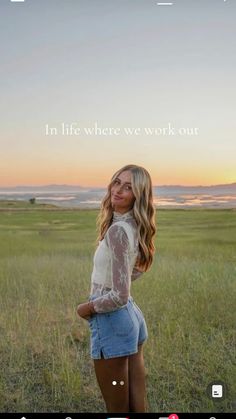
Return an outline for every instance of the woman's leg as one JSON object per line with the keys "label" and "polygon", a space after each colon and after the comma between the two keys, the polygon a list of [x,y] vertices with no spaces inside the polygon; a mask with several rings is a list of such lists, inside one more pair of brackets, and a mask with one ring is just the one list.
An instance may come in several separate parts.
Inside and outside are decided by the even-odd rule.
{"label": "woman's leg", "polygon": [[[129,387],[128,362],[128,356],[120,357],[105,359],[94,360],[95,371],[98,383],[107,408],[107,412],[115,413],[124,412],[122,413],[129,412]],[[117,384],[115,385],[111,384],[115,381]]]}
{"label": "woman's leg", "polygon": [[138,353],[129,356],[128,370],[129,378],[129,402],[130,412],[142,413],[147,411],[146,389],[145,386],[145,372],[143,354],[143,345],[139,345]]}

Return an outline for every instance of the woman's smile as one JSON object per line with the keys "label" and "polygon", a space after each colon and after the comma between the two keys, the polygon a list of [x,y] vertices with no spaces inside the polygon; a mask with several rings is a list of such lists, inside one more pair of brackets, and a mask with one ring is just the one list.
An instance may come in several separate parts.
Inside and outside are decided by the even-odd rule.
{"label": "woman's smile", "polygon": [[116,195],[113,195],[113,198],[116,200],[121,200],[123,198]]}

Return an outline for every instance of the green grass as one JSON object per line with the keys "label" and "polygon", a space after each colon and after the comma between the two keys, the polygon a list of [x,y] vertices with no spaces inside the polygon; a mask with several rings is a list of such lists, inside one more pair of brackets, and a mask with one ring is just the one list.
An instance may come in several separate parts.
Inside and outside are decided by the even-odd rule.
{"label": "green grass", "polygon": [[[92,362],[89,355],[89,331],[87,322],[77,317],[76,308],[79,303],[88,300],[96,236],[95,223],[98,210],[53,210],[44,207],[42,212],[37,203],[21,205],[19,211],[13,202],[14,209],[1,202],[0,223],[0,387],[0,412],[104,412],[105,408],[96,380]],[[145,358],[149,411],[156,412],[230,412],[235,408],[236,392],[235,333],[236,223],[235,210],[158,210],[157,218],[156,256],[151,270],[132,284],[132,295],[144,313],[150,337],[145,345]],[[207,397],[206,388],[210,382],[218,379],[227,383],[227,393],[224,400],[213,401]]]}

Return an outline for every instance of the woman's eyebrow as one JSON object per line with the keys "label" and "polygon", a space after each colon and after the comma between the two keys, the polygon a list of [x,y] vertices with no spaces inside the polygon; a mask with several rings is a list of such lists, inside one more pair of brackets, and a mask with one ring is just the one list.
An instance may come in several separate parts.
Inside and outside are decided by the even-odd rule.
{"label": "woman's eyebrow", "polygon": [[[124,182],[124,184],[130,184],[131,186],[131,182]],[[114,179],[117,180],[121,181],[121,178],[120,180],[118,177]]]}

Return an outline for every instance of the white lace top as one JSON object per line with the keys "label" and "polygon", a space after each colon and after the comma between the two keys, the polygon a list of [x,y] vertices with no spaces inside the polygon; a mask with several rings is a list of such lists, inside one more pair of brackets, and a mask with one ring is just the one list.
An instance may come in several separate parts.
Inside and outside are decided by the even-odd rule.
{"label": "white lace top", "polygon": [[93,302],[95,310],[99,313],[113,311],[127,303],[130,292],[131,281],[139,277],[143,273],[134,268],[138,254],[137,224],[133,216],[133,211],[131,210],[123,214],[113,211],[113,220],[104,237],[100,242],[95,252],[93,261],[94,263],[91,279],[91,296],[93,296]]}

